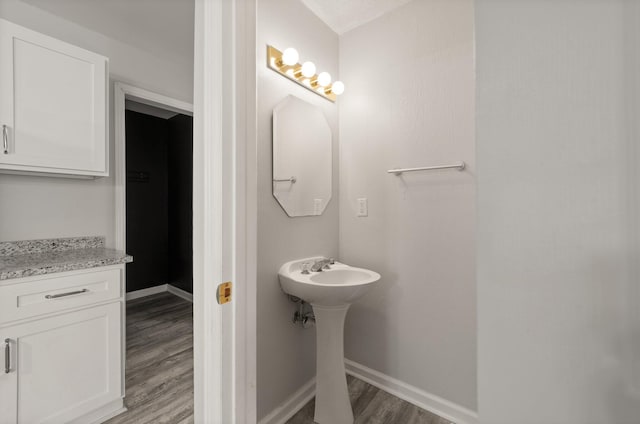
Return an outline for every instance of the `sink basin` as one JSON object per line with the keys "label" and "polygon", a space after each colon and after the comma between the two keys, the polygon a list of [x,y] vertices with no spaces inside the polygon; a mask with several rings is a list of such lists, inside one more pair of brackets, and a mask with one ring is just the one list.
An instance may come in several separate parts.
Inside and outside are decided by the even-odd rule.
{"label": "sink basin", "polygon": [[287,262],[280,268],[279,275],[280,284],[284,292],[299,298],[312,305],[315,317],[316,329],[316,393],[314,422],[320,424],[353,424],[354,420],[347,387],[344,363],[344,323],[349,306],[373,286],[380,278],[379,274],[370,270],[352,267],[342,263],[336,262],[328,269],[307,274],[302,274],[302,264],[322,259],[317,257]]}
{"label": "sink basin", "polygon": [[353,267],[337,262],[329,267],[330,269],[319,272],[302,273],[302,263],[311,262],[322,258],[309,258],[306,259],[288,262],[282,266],[279,272],[280,283],[283,290],[287,293],[314,305],[323,306],[334,306],[349,305],[362,296],[381,277],[378,273],[365,269]]}
{"label": "sink basin", "polygon": [[[358,285],[367,284],[374,277],[372,271],[365,271],[357,269],[334,269],[326,270],[322,272],[312,274],[309,279],[313,282],[318,284],[337,285]],[[377,281],[378,277],[373,281]]]}

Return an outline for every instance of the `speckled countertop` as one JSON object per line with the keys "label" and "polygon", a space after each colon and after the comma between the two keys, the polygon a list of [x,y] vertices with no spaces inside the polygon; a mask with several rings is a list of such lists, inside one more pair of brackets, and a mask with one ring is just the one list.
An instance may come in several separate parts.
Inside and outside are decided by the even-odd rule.
{"label": "speckled countertop", "polygon": [[134,258],[121,251],[110,249],[104,247],[105,237],[76,237],[70,238],[19,241],[13,242],[0,242],[0,280],[4,280],[39,275],[127,263],[132,262]]}

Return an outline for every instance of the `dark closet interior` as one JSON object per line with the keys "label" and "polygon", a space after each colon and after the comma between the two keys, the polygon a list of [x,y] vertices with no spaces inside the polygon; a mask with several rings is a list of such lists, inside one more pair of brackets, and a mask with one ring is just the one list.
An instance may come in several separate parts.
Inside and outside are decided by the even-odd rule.
{"label": "dark closet interior", "polygon": [[126,240],[127,252],[134,256],[134,262],[127,265],[126,285],[129,292],[165,284],[169,284],[192,294],[193,269],[192,258],[192,152],[193,124],[192,117],[173,113],[153,115],[126,109]]}

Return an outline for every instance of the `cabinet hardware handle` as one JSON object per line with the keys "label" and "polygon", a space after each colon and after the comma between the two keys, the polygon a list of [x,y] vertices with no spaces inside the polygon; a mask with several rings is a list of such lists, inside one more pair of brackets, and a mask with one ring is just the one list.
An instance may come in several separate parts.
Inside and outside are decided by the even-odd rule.
{"label": "cabinet hardware handle", "polygon": [[70,292],[57,294],[51,295],[46,295],[45,298],[48,299],[54,299],[62,297],[84,293],[90,291],[86,288],[84,289]]}
{"label": "cabinet hardware handle", "polygon": [[3,141],[3,148],[4,154],[8,154],[9,153],[8,148],[8,129],[7,125],[3,125],[2,133]]}
{"label": "cabinet hardware handle", "polygon": [[11,372],[11,362],[10,358],[11,348],[10,344],[11,340],[7,337],[4,341],[5,345],[5,373],[7,374]]}
{"label": "cabinet hardware handle", "polygon": [[294,176],[292,176],[292,177],[284,179],[273,179],[273,182],[291,182],[289,183],[294,184],[297,182],[297,178]]}

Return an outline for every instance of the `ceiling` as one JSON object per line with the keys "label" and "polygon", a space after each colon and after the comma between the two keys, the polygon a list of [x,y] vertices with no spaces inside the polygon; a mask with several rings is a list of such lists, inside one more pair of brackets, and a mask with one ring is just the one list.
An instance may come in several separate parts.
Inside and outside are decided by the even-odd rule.
{"label": "ceiling", "polygon": [[194,0],[21,0],[55,15],[100,33],[106,36],[160,56],[171,55],[184,60],[193,61]]}
{"label": "ceiling", "polygon": [[412,0],[301,0],[305,5],[338,34],[343,34],[357,27],[375,19],[407,3]]}
{"label": "ceiling", "polygon": [[[20,0],[34,6],[102,34],[110,38],[120,41],[162,57],[171,56],[181,60],[193,61],[194,0]],[[407,3],[412,0],[301,0],[306,6],[338,34],[342,34],[379,17]]]}

